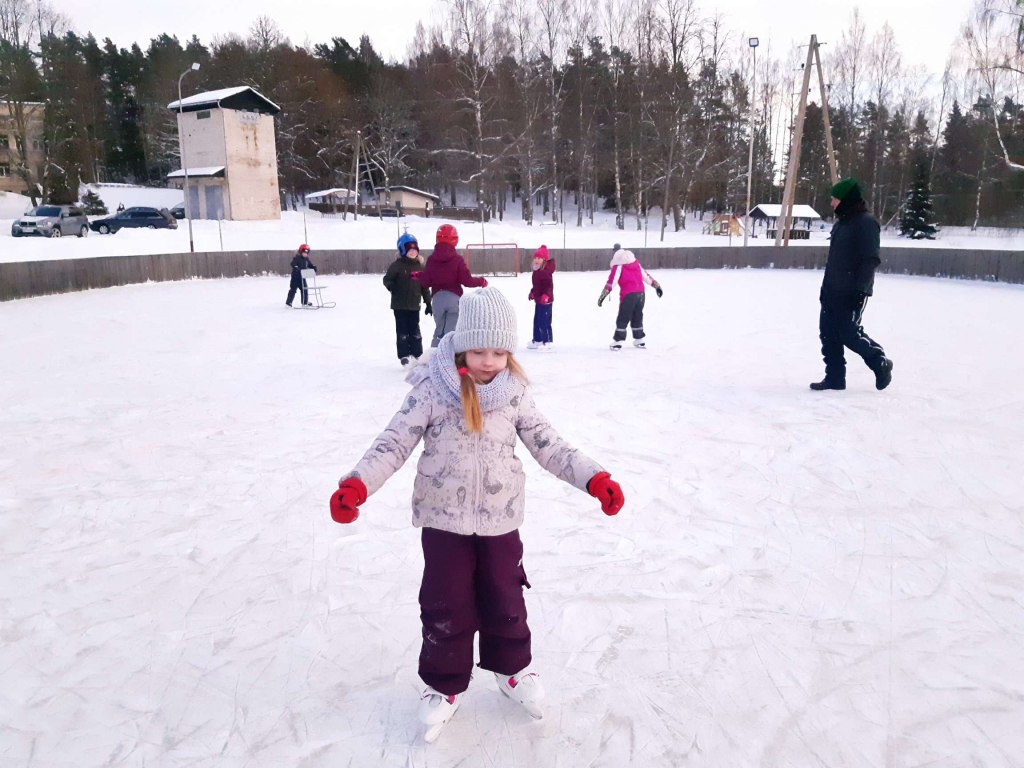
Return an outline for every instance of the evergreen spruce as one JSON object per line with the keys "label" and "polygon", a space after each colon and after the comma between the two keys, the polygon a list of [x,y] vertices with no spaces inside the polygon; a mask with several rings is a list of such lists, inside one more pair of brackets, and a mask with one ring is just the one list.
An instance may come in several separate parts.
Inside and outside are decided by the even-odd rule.
{"label": "evergreen spruce", "polygon": [[81,199],[81,203],[87,215],[104,215],[108,214],[108,210],[104,202],[96,192],[89,190]]}
{"label": "evergreen spruce", "polygon": [[934,239],[938,230],[932,223],[933,214],[928,171],[924,163],[918,163],[915,180],[911,185],[900,222],[900,234],[915,239]]}

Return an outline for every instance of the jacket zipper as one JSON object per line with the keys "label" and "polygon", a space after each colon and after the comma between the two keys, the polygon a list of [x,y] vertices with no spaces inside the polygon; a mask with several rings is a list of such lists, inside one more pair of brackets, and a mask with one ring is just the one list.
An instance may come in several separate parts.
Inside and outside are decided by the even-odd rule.
{"label": "jacket zipper", "polygon": [[473,533],[478,534],[480,529],[479,518],[479,509],[481,501],[482,473],[480,463],[480,435],[475,435],[474,448],[474,458],[475,464],[474,468],[475,474],[474,481],[474,499],[473,512],[474,526]]}

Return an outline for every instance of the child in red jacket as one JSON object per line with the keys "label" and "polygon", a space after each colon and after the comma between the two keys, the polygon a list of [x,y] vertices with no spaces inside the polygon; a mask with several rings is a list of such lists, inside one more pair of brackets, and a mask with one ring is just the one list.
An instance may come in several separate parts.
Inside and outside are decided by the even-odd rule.
{"label": "child in red jacket", "polygon": [[422,287],[432,289],[432,310],[435,323],[435,331],[431,346],[436,348],[445,335],[454,331],[459,315],[459,301],[463,293],[463,287],[487,287],[486,279],[472,276],[464,260],[457,254],[458,232],[452,224],[442,224],[437,231],[435,248],[422,271],[410,273],[412,278],[420,281]]}
{"label": "child in red jacket", "polygon": [[550,258],[546,245],[541,245],[534,253],[532,279],[533,287],[529,295],[529,300],[536,302],[534,320],[533,340],[527,345],[529,349],[551,349],[553,342],[552,320],[553,288],[553,273],[556,267],[555,259]]}

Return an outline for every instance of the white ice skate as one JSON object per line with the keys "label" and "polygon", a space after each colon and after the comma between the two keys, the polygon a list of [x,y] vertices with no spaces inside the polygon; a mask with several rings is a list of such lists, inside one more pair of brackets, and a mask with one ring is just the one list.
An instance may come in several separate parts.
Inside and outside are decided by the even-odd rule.
{"label": "white ice skate", "polygon": [[495,675],[499,688],[503,694],[519,704],[535,719],[541,719],[544,715],[539,703],[544,699],[545,692],[537,674],[532,672],[522,672],[517,674],[508,676],[497,673]]}
{"label": "white ice skate", "polygon": [[424,739],[428,743],[433,743],[453,716],[460,706],[463,694],[448,696],[437,691],[431,687],[427,687],[422,695],[419,710],[419,718],[426,728]]}
{"label": "white ice skate", "polygon": [[633,344],[636,348],[641,349],[646,349],[646,345],[644,340],[640,339],[642,340],[634,340]]}
{"label": "white ice skate", "polygon": [[623,345],[619,342],[614,342],[609,345],[610,350],[615,351],[621,351]]}
{"label": "white ice skate", "polygon": [[553,342],[546,342],[542,343],[541,348],[545,351],[552,351],[553,349]]}
{"label": "white ice skate", "polygon": [[527,348],[531,350],[538,349],[543,347],[543,342],[531,341],[527,344]]}

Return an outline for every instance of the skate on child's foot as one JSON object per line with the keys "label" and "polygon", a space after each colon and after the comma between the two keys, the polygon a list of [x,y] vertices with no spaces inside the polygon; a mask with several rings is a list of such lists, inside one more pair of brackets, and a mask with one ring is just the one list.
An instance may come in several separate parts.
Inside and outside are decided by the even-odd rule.
{"label": "skate on child's foot", "polygon": [[622,347],[621,342],[615,341],[609,345],[610,350],[615,351],[621,351]]}
{"label": "skate on child's foot", "polygon": [[636,339],[633,341],[634,347],[640,349],[646,349],[645,340],[641,339]]}
{"label": "skate on child's foot", "polygon": [[542,348],[544,343],[532,340],[527,344],[527,348],[532,350]]}
{"label": "skate on child's foot", "polygon": [[425,739],[429,744],[436,740],[445,726],[453,716],[460,706],[463,694],[449,695],[442,694],[431,687],[427,687],[422,695],[419,707],[419,720],[426,726]]}
{"label": "skate on child's foot", "polygon": [[540,704],[544,697],[545,693],[538,674],[525,671],[512,675],[503,675],[499,673],[495,673],[496,680],[502,693],[519,704],[535,719],[542,719],[543,713]]}
{"label": "skate on child's foot", "polygon": [[553,342],[544,342],[541,344],[541,348],[545,351],[552,351],[553,349]]}

